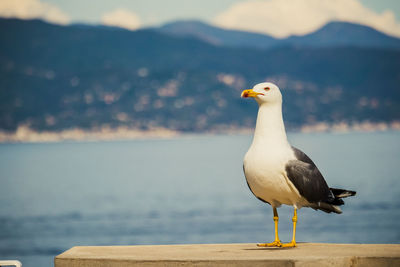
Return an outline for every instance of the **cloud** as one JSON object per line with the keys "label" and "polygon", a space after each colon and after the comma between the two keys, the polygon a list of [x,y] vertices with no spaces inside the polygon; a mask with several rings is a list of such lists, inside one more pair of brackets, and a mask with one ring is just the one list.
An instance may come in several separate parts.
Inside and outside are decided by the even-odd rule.
{"label": "cloud", "polygon": [[134,13],[125,9],[119,8],[112,11],[103,15],[102,19],[102,23],[105,25],[112,26],[116,26],[124,28],[131,30],[134,30],[140,27],[140,20],[138,16]]}
{"label": "cloud", "polygon": [[39,18],[53,23],[60,24],[68,24],[70,20],[69,16],[62,11],[57,7],[53,5],[48,3],[44,3],[39,0],[0,0],[0,17],[27,19]]}
{"label": "cloud", "polygon": [[388,34],[400,37],[400,23],[396,21],[395,17],[392,11],[387,10],[381,13],[378,13],[364,6],[357,0],[250,0],[241,2],[235,4],[215,17],[214,24],[220,27],[265,33],[280,38],[286,37],[290,35],[303,35],[316,30],[325,24],[330,21],[346,21],[366,25]]}

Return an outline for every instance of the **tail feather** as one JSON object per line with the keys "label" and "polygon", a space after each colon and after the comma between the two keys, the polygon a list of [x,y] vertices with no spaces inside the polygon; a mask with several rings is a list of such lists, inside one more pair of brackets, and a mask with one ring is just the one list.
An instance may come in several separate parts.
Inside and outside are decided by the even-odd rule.
{"label": "tail feather", "polygon": [[356,191],[346,190],[344,189],[330,188],[331,191],[335,197],[336,198],[344,198],[356,195]]}
{"label": "tail feather", "polygon": [[339,206],[344,205],[344,201],[342,199],[335,196],[336,197],[328,202],[328,203],[334,205]]}
{"label": "tail feather", "polygon": [[342,212],[339,206],[344,205],[344,201],[341,199],[348,197],[356,195],[356,192],[354,191],[342,189],[330,188],[331,191],[333,195],[333,197],[327,201],[326,202],[314,203],[309,206],[315,209],[321,210],[328,213],[334,212],[339,214],[342,213]]}
{"label": "tail feather", "polygon": [[322,202],[318,202],[320,203],[314,203],[310,204],[310,207],[316,210],[321,210],[327,213],[329,213],[333,212],[339,214],[343,213],[339,206]]}

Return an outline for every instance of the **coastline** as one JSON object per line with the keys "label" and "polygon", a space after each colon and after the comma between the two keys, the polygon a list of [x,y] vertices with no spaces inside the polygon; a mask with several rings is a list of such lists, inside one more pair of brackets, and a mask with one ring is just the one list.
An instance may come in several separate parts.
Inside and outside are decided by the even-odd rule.
{"label": "coastline", "polygon": [[[147,130],[136,129],[123,126],[115,128],[105,127],[98,129],[86,129],[76,128],[57,131],[39,131],[31,129],[28,125],[20,125],[15,132],[8,132],[0,129],[0,143],[48,143],[70,141],[82,142],[93,141],[106,141],[129,140],[158,139],[168,139],[191,135],[218,135],[222,134],[235,135],[245,135],[253,133],[254,128],[239,128],[231,126],[226,126],[207,131],[194,133],[195,132],[185,132],[172,130],[164,128],[154,128]],[[390,123],[381,122],[377,123],[372,122],[359,122],[350,124],[345,122],[331,124],[323,122],[305,125],[293,130],[289,130],[289,132],[311,133],[333,133],[370,132],[400,131],[400,121],[394,121]]]}

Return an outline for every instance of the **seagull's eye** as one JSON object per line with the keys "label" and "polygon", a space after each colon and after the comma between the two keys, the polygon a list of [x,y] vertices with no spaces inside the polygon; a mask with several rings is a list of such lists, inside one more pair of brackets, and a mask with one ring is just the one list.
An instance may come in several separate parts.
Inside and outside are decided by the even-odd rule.
{"label": "seagull's eye", "polygon": [[264,89],[265,91],[269,91],[270,89],[270,87],[265,87]]}

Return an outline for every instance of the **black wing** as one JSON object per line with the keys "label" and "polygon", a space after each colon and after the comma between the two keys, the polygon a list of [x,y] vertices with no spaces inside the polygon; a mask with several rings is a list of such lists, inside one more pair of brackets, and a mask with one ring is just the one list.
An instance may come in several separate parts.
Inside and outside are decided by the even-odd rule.
{"label": "black wing", "polygon": [[286,165],[286,169],[287,175],[290,180],[295,186],[299,192],[305,199],[311,203],[325,202],[326,203],[340,205],[339,203],[335,203],[335,198],[322,175],[312,160],[304,153],[300,150],[294,147],[292,147],[293,150],[297,159],[289,161]]}

